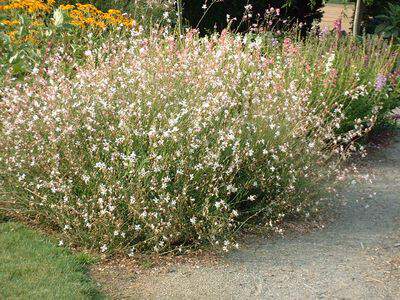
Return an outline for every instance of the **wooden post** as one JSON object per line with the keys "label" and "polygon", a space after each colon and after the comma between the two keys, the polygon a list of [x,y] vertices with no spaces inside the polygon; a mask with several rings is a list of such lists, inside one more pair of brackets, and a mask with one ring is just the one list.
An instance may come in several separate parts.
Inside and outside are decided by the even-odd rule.
{"label": "wooden post", "polygon": [[179,0],[175,3],[177,3],[178,22],[178,26],[179,38],[180,40],[182,33],[182,20],[183,22],[182,17],[182,0]]}
{"label": "wooden post", "polygon": [[361,21],[362,15],[361,17],[362,11],[362,4],[363,6],[362,0],[357,0],[355,11],[353,29],[353,36],[356,36],[360,34]]}

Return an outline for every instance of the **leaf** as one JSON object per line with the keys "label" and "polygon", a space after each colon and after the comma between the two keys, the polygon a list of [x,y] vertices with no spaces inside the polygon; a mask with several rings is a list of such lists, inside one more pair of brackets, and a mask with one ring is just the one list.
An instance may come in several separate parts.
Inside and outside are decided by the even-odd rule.
{"label": "leaf", "polygon": [[11,40],[9,36],[8,35],[3,33],[4,32],[0,32],[0,39],[5,45],[9,46],[11,44]]}
{"label": "leaf", "polygon": [[16,61],[17,58],[18,60],[19,52],[16,53],[16,54],[12,56],[9,60],[10,65],[11,64],[15,61]]}
{"label": "leaf", "polygon": [[22,61],[16,61],[18,62],[13,65],[13,70],[14,74],[20,74],[25,72],[26,70],[26,69]]}
{"label": "leaf", "polygon": [[378,34],[383,32],[386,31],[386,25],[384,24],[379,24],[375,29],[375,33]]}
{"label": "leaf", "polygon": [[59,8],[55,10],[53,16],[54,21],[54,25],[57,27],[61,27],[63,25],[64,21],[64,16],[62,10]]}

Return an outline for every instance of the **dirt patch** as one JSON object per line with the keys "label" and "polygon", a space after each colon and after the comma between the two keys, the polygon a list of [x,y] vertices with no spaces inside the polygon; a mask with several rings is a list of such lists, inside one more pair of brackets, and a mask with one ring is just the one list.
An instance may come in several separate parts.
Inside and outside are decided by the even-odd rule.
{"label": "dirt patch", "polygon": [[193,268],[197,269],[205,267],[219,266],[222,262],[222,257],[217,253],[209,251],[200,250],[195,252],[179,256],[173,255],[165,255],[161,256],[155,255],[138,255],[131,258],[123,257],[115,258],[108,260],[104,260],[100,263],[92,267],[91,271],[91,275],[98,284],[104,293],[115,299],[131,298],[130,289],[139,279],[154,276],[166,275],[175,272],[181,267],[189,265]]}

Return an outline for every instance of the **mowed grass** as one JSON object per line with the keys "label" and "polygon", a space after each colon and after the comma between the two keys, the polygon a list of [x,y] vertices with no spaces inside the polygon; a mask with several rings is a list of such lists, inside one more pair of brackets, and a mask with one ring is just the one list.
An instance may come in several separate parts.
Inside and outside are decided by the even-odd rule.
{"label": "mowed grass", "polygon": [[93,262],[93,258],[85,254],[74,254],[66,249],[57,246],[55,242],[48,238],[20,224],[13,222],[0,223],[0,299],[100,299],[104,298],[96,289],[94,283],[91,281],[86,272],[86,267]]}

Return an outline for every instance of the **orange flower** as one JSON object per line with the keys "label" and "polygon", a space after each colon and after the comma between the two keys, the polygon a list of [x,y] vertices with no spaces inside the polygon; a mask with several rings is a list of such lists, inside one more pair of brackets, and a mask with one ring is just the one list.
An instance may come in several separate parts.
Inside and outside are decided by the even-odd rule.
{"label": "orange flower", "polygon": [[[111,26],[124,26],[129,28],[135,26],[135,21],[123,15],[121,11],[115,9],[111,9],[106,12],[100,10],[91,4],[85,4],[77,3],[76,5],[68,4],[60,5],[59,8],[67,13],[71,19],[70,24],[84,29],[85,28],[104,29]],[[0,5],[0,11],[9,11],[11,14],[14,10],[18,14],[25,12],[26,13],[32,15],[31,31],[29,41],[34,41],[33,37],[35,33],[33,32],[32,28],[43,26],[45,18],[49,17],[49,13],[53,11],[56,0],[8,0],[5,5]],[[5,20],[0,22],[9,27],[17,26],[20,23],[16,20]],[[15,33],[8,33],[10,37],[15,35]]]}
{"label": "orange flower", "polygon": [[1,21],[1,23],[7,26],[11,26],[9,27],[18,25],[21,23],[17,20],[5,20]]}
{"label": "orange flower", "polygon": [[59,8],[63,10],[70,10],[75,8],[75,6],[70,4],[65,4],[67,5],[60,5]]}

